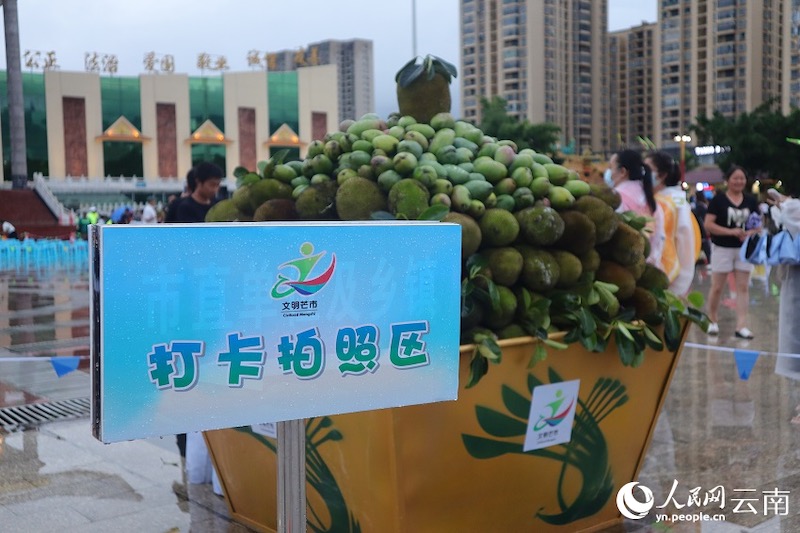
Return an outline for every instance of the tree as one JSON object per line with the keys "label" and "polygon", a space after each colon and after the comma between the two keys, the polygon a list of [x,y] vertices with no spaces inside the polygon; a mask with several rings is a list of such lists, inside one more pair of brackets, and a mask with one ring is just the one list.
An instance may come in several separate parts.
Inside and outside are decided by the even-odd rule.
{"label": "tree", "polygon": [[787,142],[786,139],[800,137],[800,109],[794,108],[786,117],[779,111],[779,103],[775,98],[759,106],[751,113],[744,113],[736,117],[726,117],[717,111],[710,117],[703,115],[696,117],[696,124],[691,127],[701,144],[712,144],[730,147],[730,151],[723,154],[718,161],[720,168],[724,171],[734,164],[743,167],[751,179],[760,179],[781,180],[786,190],[796,194],[800,192],[800,146]]}
{"label": "tree", "polygon": [[553,153],[560,136],[560,129],[557,125],[550,123],[544,123],[532,124],[526,120],[521,120],[508,114],[506,100],[495,95],[490,101],[485,98],[481,98],[482,112],[482,120],[479,127],[488,135],[501,139],[513,140],[519,149],[530,148],[541,153]]}

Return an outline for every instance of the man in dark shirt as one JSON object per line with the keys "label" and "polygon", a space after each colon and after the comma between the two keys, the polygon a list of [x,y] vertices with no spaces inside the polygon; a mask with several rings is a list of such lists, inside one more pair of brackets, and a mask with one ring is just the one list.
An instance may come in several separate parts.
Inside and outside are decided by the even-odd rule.
{"label": "man in dark shirt", "polygon": [[166,223],[172,223],[176,222],[178,205],[187,197],[193,193],[196,187],[196,184],[194,176],[194,167],[187,172],[186,181],[183,192],[178,197],[171,200],[168,204],[164,221]]}
{"label": "man in dark shirt", "polygon": [[177,202],[175,222],[184,223],[204,222],[206,214],[214,203],[222,180],[223,172],[216,164],[205,162],[196,166],[193,173],[196,184],[194,191],[188,196]]}

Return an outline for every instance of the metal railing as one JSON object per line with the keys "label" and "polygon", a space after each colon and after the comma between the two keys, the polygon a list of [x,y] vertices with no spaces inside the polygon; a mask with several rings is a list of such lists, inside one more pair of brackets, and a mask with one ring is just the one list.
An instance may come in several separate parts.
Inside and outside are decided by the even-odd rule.
{"label": "metal railing", "polygon": [[58,225],[71,226],[75,225],[75,213],[65,208],[54,195],[41,173],[35,173],[33,177],[33,187],[35,191],[43,201],[48,208],[54,215],[58,221]]}

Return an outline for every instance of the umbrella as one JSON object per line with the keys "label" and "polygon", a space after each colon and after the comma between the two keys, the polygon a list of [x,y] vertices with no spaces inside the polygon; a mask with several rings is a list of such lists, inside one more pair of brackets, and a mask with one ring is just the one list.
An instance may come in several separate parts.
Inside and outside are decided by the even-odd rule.
{"label": "umbrella", "polygon": [[124,205],[118,207],[114,209],[110,217],[113,223],[119,223],[122,218],[124,214],[127,210],[131,210],[131,206]]}

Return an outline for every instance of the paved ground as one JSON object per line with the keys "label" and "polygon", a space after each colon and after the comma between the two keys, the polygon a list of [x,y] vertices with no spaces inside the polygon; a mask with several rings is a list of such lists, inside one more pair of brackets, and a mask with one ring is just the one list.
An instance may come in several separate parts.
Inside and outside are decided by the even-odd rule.
{"label": "paved ground", "polygon": [[[712,487],[723,486],[727,492],[726,521],[689,524],[653,524],[653,515],[608,531],[625,531],[800,532],[800,449],[796,446],[800,425],[790,423],[800,402],[796,382],[775,374],[775,352],[777,343],[777,300],[766,283],[754,280],[751,292],[751,328],[757,336],[750,342],[733,338],[732,311],[724,307],[720,320],[721,336],[712,339],[694,328],[687,342],[705,346],[684,349],[639,481],[652,489],[657,505],[665,500],[677,479],[676,499],[686,500],[690,489],[699,486],[701,499]],[[224,500],[212,494],[209,485],[189,485],[188,495],[183,487],[177,451],[172,439],[141,441],[104,446],[90,437],[87,419],[48,423],[36,429],[0,435],[0,532],[182,531],[205,532],[249,530],[231,521]],[[82,369],[58,379],[47,362],[9,362],[10,358],[54,354],[82,355],[88,352],[86,280],[74,276],[34,275],[18,276],[0,275],[0,408],[35,401],[66,399],[88,395],[88,377]],[[748,380],[741,379],[732,353],[717,348],[745,349],[761,353]],[[766,496],[774,491],[787,491],[788,510],[773,502],[765,513]],[[744,495],[754,498],[753,512],[733,511]],[[708,281],[700,270],[695,285],[705,293]]]}

